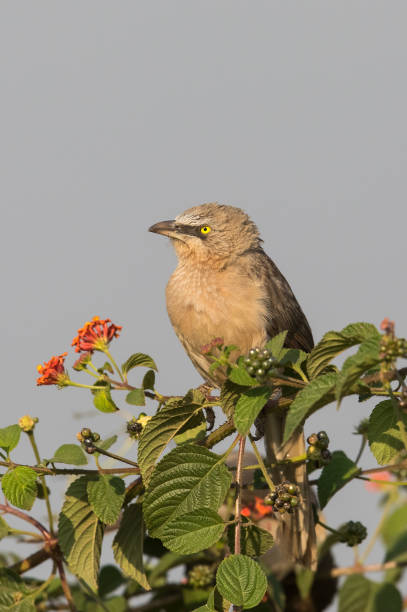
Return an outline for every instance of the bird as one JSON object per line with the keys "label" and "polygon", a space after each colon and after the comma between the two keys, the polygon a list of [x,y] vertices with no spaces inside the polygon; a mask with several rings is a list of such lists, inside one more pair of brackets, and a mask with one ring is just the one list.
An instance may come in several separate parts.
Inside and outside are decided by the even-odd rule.
{"label": "bird", "polygon": [[[314,344],[310,326],[289,284],[274,262],[268,256],[262,247],[263,241],[256,225],[242,209],[225,204],[207,203],[189,208],[174,219],[155,223],[148,231],[170,238],[179,261],[166,287],[167,311],[174,330],[192,362],[205,381],[214,387],[221,387],[225,380],[225,372],[220,369],[210,370],[211,361],[201,348],[215,338],[223,338],[224,345],[235,345],[240,349],[237,354],[246,354],[254,347],[263,347],[270,338],[283,331],[287,331],[285,346],[309,352]],[[303,502],[297,512],[274,521],[274,536],[281,562],[288,571],[298,564],[313,568],[316,562],[316,540],[310,488],[307,477],[305,464],[295,465],[287,464],[272,471],[274,485],[287,479],[299,486]],[[270,402],[265,411],[265,444],[269,461],[274,464],[279,460],[305,454],[304,432],[298,431],[283,445],[285,415],[277,412]]]}

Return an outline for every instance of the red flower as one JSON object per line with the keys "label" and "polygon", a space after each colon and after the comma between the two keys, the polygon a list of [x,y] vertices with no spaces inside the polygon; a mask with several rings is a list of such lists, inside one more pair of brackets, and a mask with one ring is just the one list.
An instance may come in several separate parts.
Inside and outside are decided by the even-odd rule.
{"label": "red flower", "polygon": [[66,373],[64,363],[67,353],[65,352],[59,356],[53,356],[48,362],[44,362],[44,365],[38,365],[37,368],[40,376],[37,380],[37,385],[50,385],[55,384],[59,386],[65,386],[69,380],[68,374]]}
{"label": "red flower", "polygon": [[272,506],[264,504],[264,500],[256,495],[253,501],[252,501],[246,506],[241,510],[241,514],[245,517],[250,518],[255,521],[257,521],[264,517],[269,515],[273,513]]}
{"label": "red flower", "polygon": [[[390,487],[388,485],[382,484],[378,482],[366,482],[365,485],[366,490],[373,492],[388,492]],[[370,476],[373,480],[388,481],[394,480],[392,474],[388,471],[384,470],[384,471],[372,473]]]}
{"label": "red flower", "polygon": [[107,349],[108,345],[114,337],[118,337],[122,327],[111,323],[110,319],[101,320],[98,316],[94,316],[91,322],[86,322],[82,328],[78,330],[78,335],[72,342],[72,346],[75,346],[76,352],[92,352],[95,350],[103,351]]}

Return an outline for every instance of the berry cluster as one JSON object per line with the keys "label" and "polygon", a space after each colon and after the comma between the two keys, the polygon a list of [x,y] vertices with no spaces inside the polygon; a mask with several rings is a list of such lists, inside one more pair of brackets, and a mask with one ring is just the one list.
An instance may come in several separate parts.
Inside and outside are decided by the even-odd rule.
{"label": "berry cluster", "polygon": [[396,338],[391,335],[386,335],[382,337],[380,348],[380,356],[381,360],[389,364],[396,360],[399,357],[407,357],[407,340],[401,339]]}
{"label": "berry cluster", "polygon": [[258,348],[252,348],[244,359],[244,364],[248,373],[252,376],[255,377],[258,382],[263,383],[267,378],[267,376],[274,363],[273,355],[266,348],[262,349]]}
{"label": "berry cluster", "polygon": [[199,565],[195,565],[188,573],[188,584],[193,587],[198,588],[203,588],[211,586],[214,582],[215,577],[213,568],[208,565],[201,564]]}
{"label": "berry cluster", "polygon": [[95,442],[98,442],[100,440],[100,436],[97,432],[93,432],[88,428],[83,428],[77,435],[77,439],[81,442],[85,450],[88,454],[92,454],[96,451]]}
{"label": "berry cluster", "polygon": [[340,528],[340,542],[345,543],[351,547],[355,546],[361,543],[367,536],[367,530],[365,526],[360,522],[349,521]]}
{"label": "berry cluster", "polygon": [[331,458],[331,454],[328,449],[329,443],[329,437],[325,431],[320,431],[320,432],[311,434],[307,439],[309,446],[307,449],[307,458],[325,464],[329,462]]}
{"label": "berry cluster", "polygon": [[298,486],[292,483],[285,481],[274,489],[270,494],[265,497],[264,502],[265,505],[272,505],[273,510],[281,514],[288,513],[292,513],[293,511],[300,503]]}
{"label": "berry cluster", "polygon": [[147,415],[143,411],[138,417],[134,417],[127,422],[126,428],[129,435],[133,438],[137,439],[139,438],[148,422],[152,417]]}

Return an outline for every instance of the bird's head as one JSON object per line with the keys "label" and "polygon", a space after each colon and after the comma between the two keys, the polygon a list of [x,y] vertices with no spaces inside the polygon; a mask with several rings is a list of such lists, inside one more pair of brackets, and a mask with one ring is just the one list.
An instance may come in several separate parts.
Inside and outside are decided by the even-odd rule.
{"label": "bird's head", "polygon": [[167,236],[172,240],[179,259],[190,258],[203,262],[212,260],[227,261],[244,253],[249,250],[258,248],[261,242],[257,228],[245,212],[238,208],[226,205],[220,205],[216,203],[210,203],[190,208],[178,216],[173,220],[160,222],[150,227],[149,231]]}

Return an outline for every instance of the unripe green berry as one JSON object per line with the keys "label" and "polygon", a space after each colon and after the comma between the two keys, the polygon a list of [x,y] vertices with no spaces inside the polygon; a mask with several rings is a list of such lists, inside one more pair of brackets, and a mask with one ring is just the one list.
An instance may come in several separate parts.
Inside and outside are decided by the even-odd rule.
{"label": "unripe green berry", "polygon": [[88,438],[90,437],[92,432],[91,431],[89,428],[84,428],[81,430],[81,434],[83,438]]}
{"label": "unripe green berry", "polygon": [[250,358],[255,358],[257,354],[255,349],[250,349],[248,354]]}
{"label": "unripe green berry", "polygon": [[317,447],[313,445],[310,445],[307,450],[307,456],[312,459],[317,460],[320,458],[321,454],[321,450]]}
{"label": "unripe green berry", "polygon": [[256,372],[256,376],[258,377],[262,377],[266,374],[265,373],[264,369],[260,368],[258,368]]}
{"label": "unripe green berry", "polygon": [[100,440],[100,436],[99,433],[95,433],[97,432],[93,433],[92,433],[91,437],[94,442],[98,442]]}
{"label": "unripe green berry", "polygon": [[255,367],[253,366],[249,366],[247,369],[248,373],[251,375],[253,375],[255,372]]}
{"label": "unripe green berry", "polygon": [[297,505],[298,507],[299,501],[298,497],[294,496],[290,499],[291,508],[292,507],[296,507]]}
{"label": "unripe green berry", "polygon": [[252,366],[255,368],[259,368],[260,366],[261,365],[259,360],[257,359],[253,361],[252,362]]}
{"label": "unripe green berry", "polygon": [[292,495],[296,495],[298,491],[298,487],[294,484],[293,485],[292,483],[287,486],[287,491]]}

